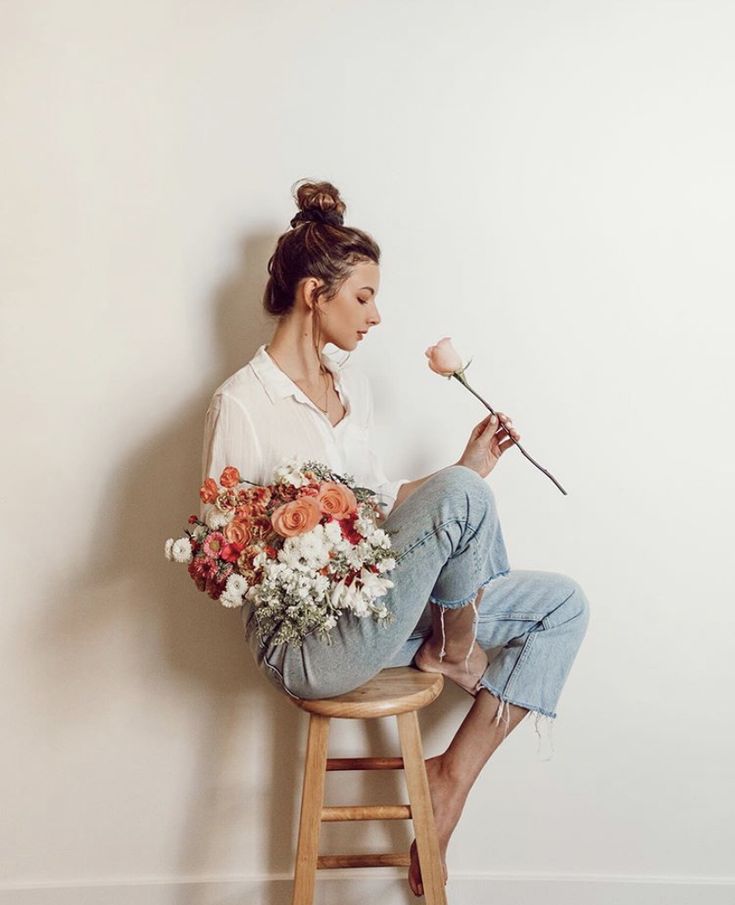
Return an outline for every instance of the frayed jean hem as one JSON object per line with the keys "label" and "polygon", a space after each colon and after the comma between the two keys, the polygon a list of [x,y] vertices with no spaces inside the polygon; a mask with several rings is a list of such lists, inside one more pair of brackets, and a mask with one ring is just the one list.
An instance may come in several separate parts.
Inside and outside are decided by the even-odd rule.
{"label": "frayed jean hem", "polygon": [[510,568],[494,573],[467,596],[457,600],[442,600],[432,595],[429,596],[429,602],[442,607],[451,609],[460,608],[470,603],[476,597],[480,590],[487,586],[490,582],[496,578],[504,576],[510,573]]}
{"label": "frayed jean hem", "polygon": [[445,609],[458,609],[470,604],[474,612],[473,627],[473,637],[465,657],[465,664],[469,669],[469,660],[476,642],[479,618],[476,604],[476,600],[481,590],[485,588],[490,582],[496,578],[506,575],[510,572],[510,566],[506,569],[496,572],[480,584],[478,588],[468,596],[457,601],[442,601],[432,595],[429,596],[429,602],[440,607],[442,642],[439,658],[441,662],[446,654],[446,636],[444,618]]}
{"label": "frayed jean hem", "polygon": [[544,720],[548,722],[542,724],[548,726],[548,737],[551,747],[551,756],[542,760],[550,760],[553,755],[553,744],[551,732],[557,713],[552,711],[548,711],[543,708],[537,707],[526,702],[508,699],[501,691],[490,684],[483,676],[477,683],[478,691],[483,688],[487,690],[501,701],[494,720],[494,724],[499,724],[505,708],[504,732],[503,739],[506,737],[509,720],[509,711],[507,705],[512,704],[526,709],[535,714],[535,722],[534,729],[539,738],[539,746],[536,753],[540,753],[540,748],[542,736],[539,730],[539,722]]}

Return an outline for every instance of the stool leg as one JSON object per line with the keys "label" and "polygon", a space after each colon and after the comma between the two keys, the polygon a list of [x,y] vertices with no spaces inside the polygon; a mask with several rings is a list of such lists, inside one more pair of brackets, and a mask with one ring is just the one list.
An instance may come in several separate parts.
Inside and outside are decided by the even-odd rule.
{"label": "stool leg", "polygon": [[428,905],[446,905],[446,895],[440,853],[424,759],[419,723],[416,710],[396,715],[404,764],[404,770],[409,798],[424,892]]}
{"label": "stool leg", "polygon": [[312,713],[310,716],[301,801],[300,821],[294,878],[292,905],[313,905],[322,809],[323,805],[330,717]]}

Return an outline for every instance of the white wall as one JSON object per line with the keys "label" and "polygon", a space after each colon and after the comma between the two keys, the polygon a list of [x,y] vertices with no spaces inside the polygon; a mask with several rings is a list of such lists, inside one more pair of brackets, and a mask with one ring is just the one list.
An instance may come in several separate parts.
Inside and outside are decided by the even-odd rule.
{"label": "white wall", "polygon": [[[422,351],[446,333],[475,358],[468,374],[479,392],[513,417],[525,447],[569,490],[566,498],[520,454],[509,453],[492,474],[513,567],[566,571],[583,585],[593,606],[590,627],[560,701],[552,760],[540,760],[531,719],[525,720],[491,759],[471,795],[448,852],[452,902],[724,902],[732,897],[732,690],[733,318],[735,6],[727,2],[323,2],[67,2],[1,4],[2,140],[0,144],[5,535],[2,622],[2,903],[181,903],[288,902],[307,718],[263,681],[248,657],[237,616],[197,593],[183,568],[165,563],[161,547],[195,509],[204,411],[212,390],[271,336],[260,302],[267,258],[294,211],[289,186],[302,176],[331,179],[348,200],[347,222],[371,231],[382,247],[381,328],[354,354],[374,379],[381,444],[390,473],[420,476],[455,461],[483,410],[469,393],[430,374]],[[442,751],[467,710],[467,696],[450,687],[422,720],[426,755]],[[335,724],[330,753],[396,752],[397,734],[389,720],[367,731],[355,724]],[[329,776],[327,803],[401,800],[399,779]],[[408,826],[383,824],[337,837],[338,826],[325,826],[322,851],[408,846]],[[342,882],[322,871],[318,882],[328,900],[361,902],[380,885],[371,871]],[[401,871],[386,870],[380,887],[384,902],[413,901]]]}

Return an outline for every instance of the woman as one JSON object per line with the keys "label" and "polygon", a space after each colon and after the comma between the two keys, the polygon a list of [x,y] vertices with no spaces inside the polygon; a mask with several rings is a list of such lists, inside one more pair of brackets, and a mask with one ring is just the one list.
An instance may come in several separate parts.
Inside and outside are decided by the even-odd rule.
{"label": "woman", "polygon": [[[345,206],[336,188],[328,182],[303,182],[295,195],[300,209],[269,260],[264,306],[279,321],[270,342],[216,390],[206,416],[202,477],[218,476],[226,465],[235,465],[246,480],[268,484],[275,466],[293,453],[320,460],[377,492],[386,509],[382,527],[391,531],[397,562],[390,574],[394,584],[382,600],[398,618],[390,625],[344,616],[333,629],[331,646],[311,633],[301,647],[261,644],[255,635],[250,603],[241,608],[246,638],[258,665],[268,679],[287,694],[305,698],[330,697],[355,688],[386,667],[412,664],[421,670],[441,672],[475,698],[448,750],[426,762],[446,880],[446,848],[470,789],[492,752],[529,711],[550,720],[589,621],[588,602],[580,585],[563,573],[511,570],[493,492],[484,479],[520,435],[507,415],[489,416],[474,427],[459,461],[421,479],[389,480],[372,446],[373,410],[370,383],[358,368],[334,365],[322,350],[328,342],[350,353],[381,320],[376,303],[379,286],[379,247],[366,232],[342,225]],[[408,880],[415,895],[423,894],[414,841]]]}

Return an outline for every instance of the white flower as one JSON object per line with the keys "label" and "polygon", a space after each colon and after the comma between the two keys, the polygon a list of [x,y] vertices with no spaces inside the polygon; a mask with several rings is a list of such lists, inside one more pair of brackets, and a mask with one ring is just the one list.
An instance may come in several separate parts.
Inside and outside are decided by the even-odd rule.
{"label": "white flower", "polygon": [[358,586],[356,581],[353,581],[351,585],[346,589],[341,606],[351,609],[357,616],[361,617],[368,614],[368,601]]}
{"label": "white flower", "polygon": [[174,542],[174,538],[170,538],[165,541],[165,545],[164,554],[167,560],[172,560],[172,549]]}
{"label": "white flower", "polygon": [[319,569],[326,565],[329,561],[329,556],[328,549],[321,540],[314,538],[302,543],[302,555],[312,569]]}
{"label": "white flower", "polygon": [[286,458],[283,463],[274,469],[274,483],[281,483],[290,484],[295,487],[300,487],[308,481],[301,473],[305,461],[303,457],[297,455]]}
{"label": "white flower", "polygon": [[234,511],[230,511],[229,513],[224,513],[215,507],[213,507],[205,514],[205,521],[208,527],[212,530],[218,530],[222,528],[230,522],[234,516]]}
{"label": "white flower", "polygon": [[326,575],[318,574],[314,581],[314,589],[319,598],[323,597],[329,588],[330,584],[330,580]]}
{"label": "white flower", "polygon": [[171,551],[173,560],[180,563],[188,563],[192,561],[192,549],[190,539],[187,537],[183,537],[178,539],[173,543]]}
{"label": "white flower", "polygon": [[325,538],[331,544],[335,545],[342,540],[342,533],[341,528],[337,520],[331,519],[323,526]]}
{"label": "white flower", "polygon": [[389,587],[393,587],[394,583],[389,579],[380,577],[368,569],[362,568],[360,575],[360,579],[367,594],[373,599],[384,595]]}
{"label": "white flower", "polygon": [[335,584],[331,591],[330,600],[331,606],[336,609],[342,605],[341,602],[343,595],[346,589],[345,584],[345,579],[342,579]]}
{"label": "white flower", "polygon": [[324,625],[325,628],[330,629],[334,627],[337,623],[337,619],[334,614],[330,614],[325,620]]}
{"label": "white flower", "polygon": [[288,567],[289,572],[296,570],[301,566],[299,553],[291,545],[287,546],[285,544],[281,549],[277,551],[277,557],[278,561]]}
{"label": "white flower", "polygon": [[377,563],[379,572],[385,572],[395,568],[396,564],[395,558],[391,557],[387,557]]}
{"label": "white flower", "polygon": [[371,537],[371,543],[375,546],[382,547],[388,549],[391,545],[391,541],[390,537],[383,529],[377,528],[373,533]]}
{"label": "white flower", "polygon": [[224,590],[218,599],[223,606],[232,608],[242,606],[243,601],[241,596],[228,595],[227,591]]}
{"label": "white flower", "polygon": [[370,558],[371,548],[367,542],[362,541],[355,545],[349,544],[345,552],[348,564],[353,568],[357,570]]}
{"label": "white flower", "polygon": [[226,581],[225,592],[232,597],[241,597],[248,590],[248,584],[245,578],[241,575],[237,573],[231,573]]}
{"label": "white flower", "polygon": [[376,529],[374,524],[370,518],[364,517],[360,517],[355,520],[355,528],[365,539],[371,539],[373,534]]}

